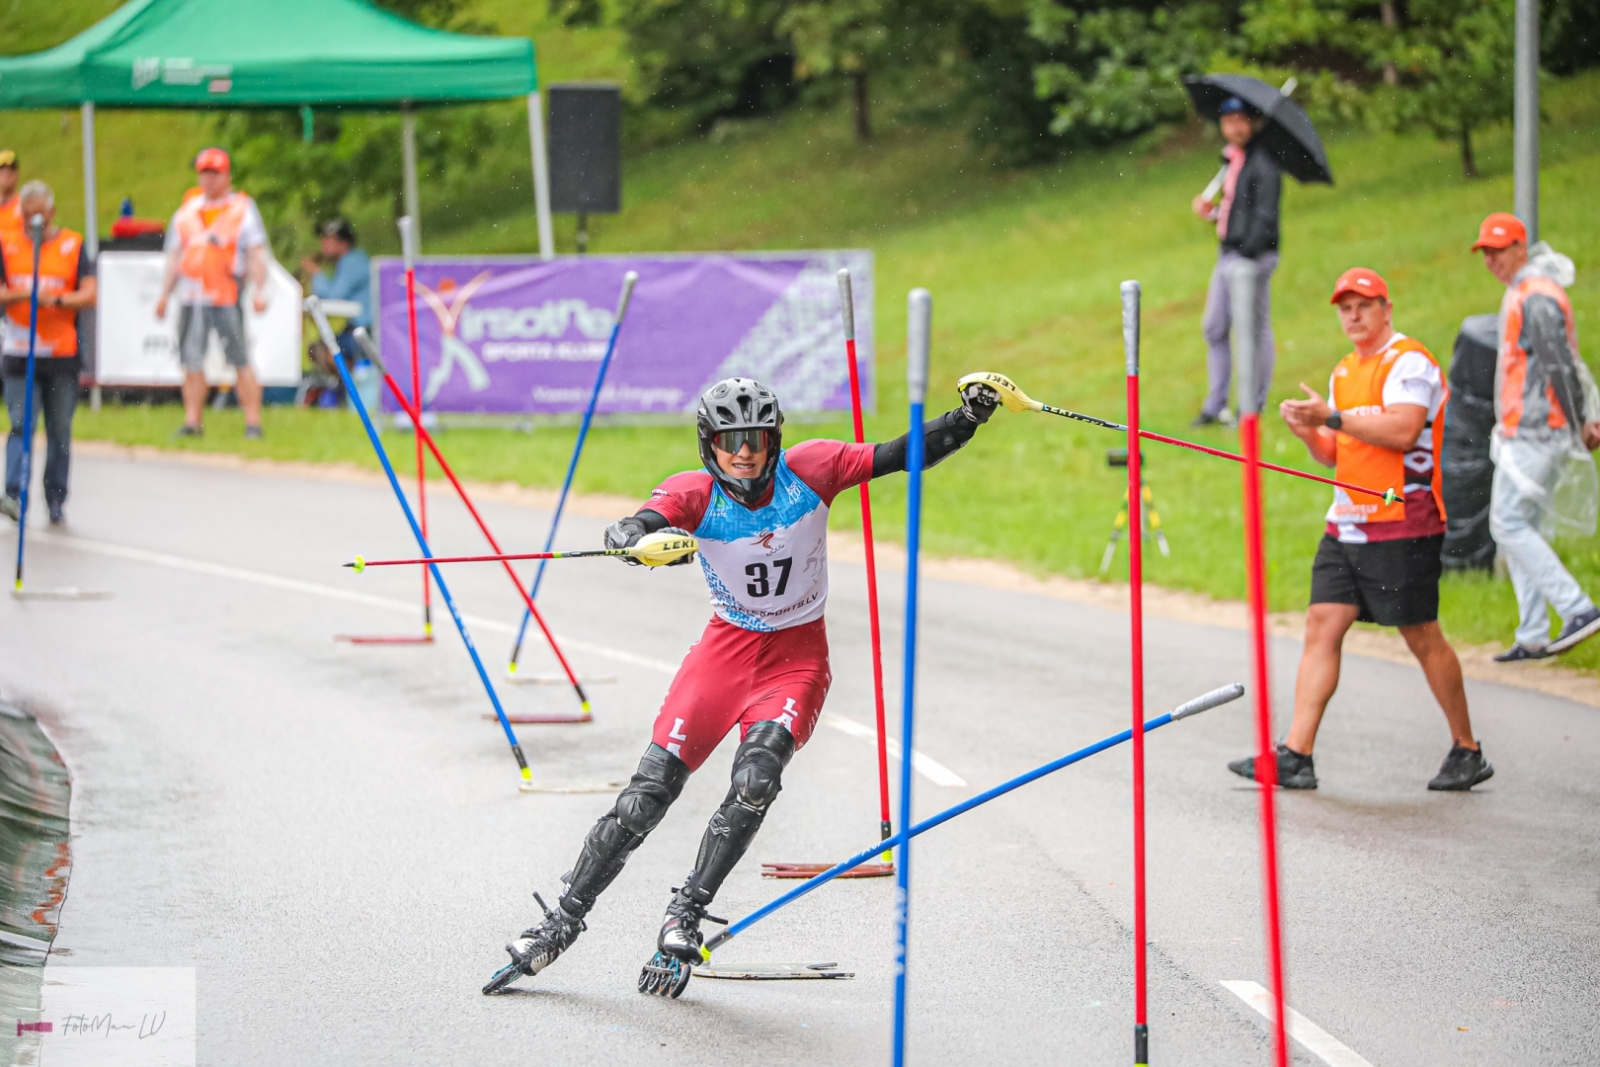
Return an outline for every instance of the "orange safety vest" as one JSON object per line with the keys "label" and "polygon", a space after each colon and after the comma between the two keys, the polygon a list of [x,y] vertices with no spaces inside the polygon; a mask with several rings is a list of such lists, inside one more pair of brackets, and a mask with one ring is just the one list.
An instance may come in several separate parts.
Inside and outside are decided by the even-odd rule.
{"label": "orange safety vest", "polygon": [[[1443,433],[1443,400],[1436,414],[1424,428],[1424,436],[1431,430],[1431,439],[1404,453],[1361,441],[1342,431],[1336,433],[1335,474],[1339,480],[1382,490],[1401,486],[1402,498],[1385,505],[1380,498],[1335,489],[1335,502],[1327,517],[1329,522],[1357,524],[1405,520],[1404,490],[1424,483],[1431,488],[1441,520],[1446,514],[1442,493],[1440,457]],[[1330,403],[1343,414],[1378,414],[1384,410],[1383,391],[1388,375],[1401,355],[1418,351],[1437,367],[1437,361],[1421,342],[1398,334],[1382,352],[1365,358],[1353,351],[1340,361],[1333,373]],[[1449,399],[1446,385],[1444,399]]]}
{"label": "orange safety vest", "polygon": [[187,198],[172,219],[179,239],[181,274],[200,282],[207,302],[214,306],[236,305],[239,299],[239,283],[235,271],[240,233],[249,213],[251,202],[246,194],[234,190],[218,204],[210,204],[203,195]]}
{"label": "orange safety vest", "polygon": [[[1523,307],[1527,298],[1536,294],[1552,297],[1560,307],[1565,319],[1569,349],[1575,361],[1579,357],[1572,307],[1566,291],[1552,279],[1541,276],[1531,276],[1509,289],[1501,311],[1502,334],[1499,353],[1497,411],[1502,437],[1515,437],[1524,415],[1528,354],[1519,341],[1523,330]],[[1545,386],[1545,425],[1553,429],[1566,427],[1567,421],[1552,385]]]}
{"label": "orange safety vest", "polygon": [[10,198],[0,203],[0,242],[14,234],[20,236],[25,235],[26,227],[21,215],[19,194],[13,194]]}
{"label": "orange safety vest", "polygon": [[[76,232],[62,227],[54,237],[46,239],[40,250],[39,293],[68,293],[78,290],[78,269],[83,237]],[[76,323],[77,309],[39,306],[35,354],[39,357],[68,357],[78,354]],[[3,255],[8,289],[29,292],[33,283],[33,243],[25,234],[15,235],[8,232],[0,241],[0,251]],[[15,339],[19,333],[24,346],[28,333],[31,300],[10,303],[6,310],[8,337]]]}

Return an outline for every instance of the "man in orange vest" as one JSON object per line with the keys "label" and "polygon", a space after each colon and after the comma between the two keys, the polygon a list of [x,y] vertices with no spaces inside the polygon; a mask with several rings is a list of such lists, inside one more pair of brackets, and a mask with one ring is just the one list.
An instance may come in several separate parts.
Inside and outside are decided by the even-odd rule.
{"label": "man in orange vest", "polygon": [[[1486,267],[1506,288],[1500,312],[1500,342],[1496,379],[1496,425],[1490,451],[1496,465],[1490,507],[1490,529],[1498,550],[1506,558],[1517,597],[1520,619],[1513,645],[1495,658],[1503,662],[1536,659],[1566,651],[1600,631],[1600,611],[1563,565],[1548,540],[1556,530],[1556,488],[1568,466],[1589,464],[1587,453],[1600,445],[1600,416],[1591,378],[1579,355],[1572,308],[1565,289],[1575,280],[1571,261],[1542,243],[1529,250],[1525,225],[1512,214],[1493,213],[1483,221],[1473,251],[1483,251]],[[1554,608],[1564,625],[1555,640],[1550,639],[1549,609]],[[1579,522],[1593,534],[1592,515]]]}
{"label": "man in orange vest", "polygon": [[[1316,789],[1312,751],[1321,719],[1338,683],[1343,637],[1356,620],[1397,627],[1420,664],[1447,721],[1453,744],[1438,774],[1428,783],[1429,790],[1467,790],[1494,775],[1472,733],[1459,660],[1437,623],[1445,513],[1441,494],[1439,457],[1446,388],[1438,363],[1423,344],[1394,330],[1387,283],[1374,271],[1355,267],[1341,276],[1332,295],[1343,331],[1355,346],[1331,374],[1327,401],[1302,382],[1307,399],[1283,401],[1280,414],[1318,462],[1335,468],[1338,479],[1375,488],[1403,487],[1403,499],[1387,505],[1379,498],[1336,489],[1325,532],[1313,564],[1311,595],[1291,726],[1276,751],[1278,784],[1293,789]],[[1257,777],[1254,756],[1229,763],[1230,769],[1246,778]]]}
{"label": "man in orange vest", "polygon": [[15,150],[0,150],[0,239],[3,239],[13,231],[21,234],[23,227],[18,192],[19,172]]}
{"label": "man in orange vest", "polygon": [[252,306],[259,315],[267,306],[267,240],[264,225],[254,200],[231,186],[231,161],[224,150],[212,147],[200,152],[194,163],[202,194],[188,197],[173,216],[167,233],[168,268],[155,316],[164,319],[170,297],[176,291],[179,299],[178,346],[185,377],[182,389],[186,419],[179,436],[198,436],[203,433],[203,407],[208,388],[202,371],[210,334],[217,334],[228,363],[236,369],[238,399],[245,416],[247,438],[260,438],[261,386],[249,362],[240,297],[241,277],[248,277],[252,291]]}
{"label": "man in orange vest", "polygon": [[55,205],[52,190],[42,182],[34,181],[23,186],[18,199],[25,218],[42,216],[46,225],[39,251],[38,279],[34,278],[34,245],[26,230],[6,230],[0,241],[0,302],[6,313],[0,324],[0,360],[11,427],[7,440],[5,494],[0,499],[0,512],[16,521],[19,514],[24,433],[34,433],[34,426],[24,427],[31,296],[36,282],[39,291],[37,321],[34,336],[35,373],[33,412],[43,414],[48,443],[43,481],[51,525],[62,525],[68,489],[72,419],[76,404],[80,364],[76,323],[78,309],[94,305],[97,293],[95,270],[80,234],[54,225]]}

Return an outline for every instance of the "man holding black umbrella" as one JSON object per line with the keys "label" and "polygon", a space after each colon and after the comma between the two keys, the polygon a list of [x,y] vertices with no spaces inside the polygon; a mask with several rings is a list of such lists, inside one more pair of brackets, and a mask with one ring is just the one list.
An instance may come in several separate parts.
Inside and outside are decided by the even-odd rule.
{"label": "man holding black umbrella", "polygon": [[1184,83],[1199,114],[1216,120],[1227,143],[1223,151],[1224,167],[1215,180],[1191,205],[1197,215],[1216,226],[1221,248],[1212,276],[1202,326],[1208,347],[1209,391],[1194,425],[1203,426],[1225,421],[1232,368],[1232,268],[1243,258],[1256,264],[1256,362],[1257,404],[1264,407],[1276,357],[1270,317],[1269,282],[1278,262],[1281,174],[1285,171],[1300,181],[1333,183],[1321,142],[1305,113],[1287,97],[1292,81],[1281,90],[1251,77],[1224,74],[1185,77]]}
{"label": "man holding black umbrella", "polygon": [[1191,209],[1203,220],[1215,223],[1220,243],[1219,255],[1210,280],[1202,327],[1208,350],[1209,391],[1194,426],[1202,426],[1231,421],[1227,409],[1232,369],[1230,275],[1232,264],[1242,257],[1256,262],[1258,323],[1255,347],[1258,404],[1265,404],[1275,362],[1275,346],[1270,317],[1270,280],[1278,262],[1281,174],[1277,164],[1255,138],[1263,123],[1260,113],[1235,96],[1222,102],[1219,126],[1226,142],[1223,151],[1225,170],[1218,203],[1204,193],[1194,198]]}

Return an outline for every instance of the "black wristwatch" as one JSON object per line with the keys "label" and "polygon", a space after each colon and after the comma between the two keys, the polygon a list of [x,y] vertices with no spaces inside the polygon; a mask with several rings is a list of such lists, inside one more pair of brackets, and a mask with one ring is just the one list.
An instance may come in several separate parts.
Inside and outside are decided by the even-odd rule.
{"label": "black wristwatch", "polygon": [[1328,428],[1337,431],[1342,430],[1342,414],[1337,410],[1333,410],[1331,414],[1325,419],[1324,425]]}

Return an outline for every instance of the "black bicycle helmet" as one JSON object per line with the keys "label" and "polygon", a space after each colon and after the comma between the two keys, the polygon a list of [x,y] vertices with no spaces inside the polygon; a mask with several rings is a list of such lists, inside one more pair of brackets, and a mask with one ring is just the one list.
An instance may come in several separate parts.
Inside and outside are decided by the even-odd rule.
{"label": "black bicycle helmet", "polygon": [[[697,425],[700,455],[707,470],[728,495],[748,506],[755,506],[771,486],[781,448],[783,416],[777,397],[770,389],[751,379],[734,377],[719,381],[703,394],[697,412]],[[731,430],[764,430],[768,432],[767,460],[757,477],[748,479],[735,478],[723,471],[717,461],[713,448],[713,440],[717,434]]]}

